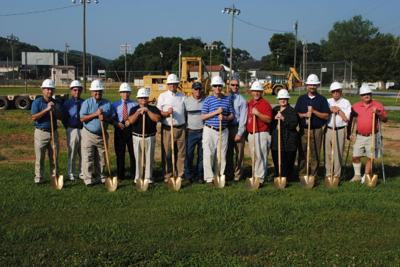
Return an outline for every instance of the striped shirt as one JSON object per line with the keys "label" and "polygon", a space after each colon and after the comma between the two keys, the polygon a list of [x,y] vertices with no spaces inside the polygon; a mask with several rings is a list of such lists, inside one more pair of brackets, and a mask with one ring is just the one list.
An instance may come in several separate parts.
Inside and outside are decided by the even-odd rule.
{"label": "striped shirt", "polygon": [[[220,106],[223,110],[223,114],[224,116],[228,116],[233,113],[233,108],[231,98],[228,96],[223,96],[220,98],[216,98],[218,97],[211,95],[213,96],[208,96],[205,100],[203,104],[202,110],[202,114],[207,114],[216,111]],[[204,121],[205,124],[218,128],[219,126],[219,122],[218,115],[216,115]],[[222,126],[223,128],[227,127],[228,123],[228,121],[224,120],[222,120]]]}

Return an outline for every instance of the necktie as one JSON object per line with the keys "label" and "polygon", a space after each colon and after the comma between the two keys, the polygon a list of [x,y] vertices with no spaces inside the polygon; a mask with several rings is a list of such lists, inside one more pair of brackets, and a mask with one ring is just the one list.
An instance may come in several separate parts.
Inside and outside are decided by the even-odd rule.
{"label": "necktie", "polygon": [[127,121],[128,119],[128,109],[126,101],[124,101],[122,113],[123,121]]}

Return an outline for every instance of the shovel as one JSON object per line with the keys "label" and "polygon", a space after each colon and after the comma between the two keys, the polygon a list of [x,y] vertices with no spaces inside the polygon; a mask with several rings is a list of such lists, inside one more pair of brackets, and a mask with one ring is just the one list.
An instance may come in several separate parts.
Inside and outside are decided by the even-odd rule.
{"label": "shovel", "polygon": [[256,117],[253,113],[253,146],[252,165],[252,176],[251,178],[247,178],[246,183],[246,187],[250,190],[256,190],[259,188],[260,184],[260,180],[259,178],[255,176],[255,159],[256,155],[255,151],[256,147],[256,138],[255,131],[256,121]]}
{"label": "shovel", "polygon": [[225,175],[222,173],[221,172],[222,166],[221,168],[222,162],[222,121],[223,120],[219,119],[219,130],[218,149],[218,172],[216,176],[214,178],[214,185],[218,188],[223,188],[225,185]]}
{"label": "shovel", "polygon": [[[315,176],[313,176],[309,175],[309,169],[310,151],[310,143],[311,125],[311,118],[312,117],[308,118],[308,122],[307,139],[307,147],[306,166],[306,175],[302,177],[300,177],[300,181],[302,186],[309,189],[313,187],[315,182]],[[309,111],[311,107],[309,105]]]}
{"label": "shovel", "polygon": [[336,140],[337,136],[336,129],[336,115],[334,112],[333,117],[333,121],[332,138],[331,155],[331,175],[327,176],[325,179],[325,184],[327,187],[334,188],[338,187],[339,181],[340,181],[340,177],[334,176],[334,160],[336,145]]}
{"label": "shovel", "polygon": [[106,179],[105,184],[106,188],[109,192],[113,192],[117,190],[118,184],[118,180],[116,176],[112,177],[111,175],[110,164],[109,159],[108,148],[106,140],[104,125],[102,120],[100,120],[101,127],[102,131],[102,135],[105,151],[105,155],[107,167],[109,175]]}
{"label": "shovel", "polygon": [[375,156],[375,126],[376,114],[374,111],[373,115],[372,124],[372,135],[371,154],[371,172],[372,174],[366,174],[365,177],[365,182],[367,186],[372,187],[376,187],[377,182],[378,180],[378,176],[377,174],[373,174],[373,169]]}
{"label": "shovel", "polygon": [[287,178],[281,176],[281,119],[278,119],[278,177],[275,177],[274,180],[274,186],[279,189],[283,189],[286,187],[287,183]]}
{"label": "shovel", "polygon": [[180,177],[175,177],[175,160],[174,139],[173,120],[173,116],[171,113],[170,119],[170,123],[171,127],[170,130],[171,136],[171,140],[172,166],[172,178],[171,176],[168,180],[168,187],[175,191],[179,191],[181,187],[182,182],[182,178]]}
{"label": "shovel", "polygon": [[63,187],[64,183],[64,179],[63,175],[57,175],[58,168],[57,164],[56,155],[56,151],[55,138],[53,120],[53,112],[54,111],[50,110],[50,116],[51,134],[52,150],[53,154],[54,174],[52,174],[51,179],[51,187],[57,190],[61,190]]}
{"label": "shovel", "polygon": [[142,121],[142,145],[141,154],[142,174],[141,176],[136,183],[136,189],[140,192],[144,192],[148,190],[149,184],[148,180],[145,179],[145,169],[146,171],[145,162],[145,115],[143,112]]}

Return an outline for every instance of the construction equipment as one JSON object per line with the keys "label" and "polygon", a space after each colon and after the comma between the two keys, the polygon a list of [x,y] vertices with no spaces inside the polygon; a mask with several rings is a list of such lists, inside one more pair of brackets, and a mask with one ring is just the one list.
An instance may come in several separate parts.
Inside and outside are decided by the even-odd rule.
{"label": "construction equipment", "polygon": [[372,133],[371,152],[371,173],[369,174],[365,174],[365,184],[370,187],[376,187],[377,182],[378,180],[378,176],[377,174],[373,174],[374,161],[375,157],[375,148],[376,146],[375,141],[376,143],[375,136],[375,128],[376,118],[376,114],[377,113],[373,112],[372,125]]}
{"label": "construction equipment", "polygon": [[58,169],[56,155],[57,155],[56,151],[55,138],[54,127],[53,116],[53,112],[54,111],[50,110],[50,116],[51,132],[51,136],[52,148],[53,156],[54,172],[51,177],[51,185],[54,189],[59,190],[61,190],[63,187],[64,183],[64,179],[63,175],[58,175]]}
{"label": "construction equipment", "polygon": [[145,113],[143,113],[142,118],[142,136],[141,157],[141,161],[142,167],[141,165],[142,171],[141,176],[136,183],[136,189],[140,192],[146,192],[149,186],[149,181],[146,179],[145,178],[146,167],[145,160],[145,128]]}
{"label": "construction equipment", "polygon": [[331,149],[331,164],[330,169],[331,167],[331,174],[325,178],[325,184],[327,187],[336,188],[338,185],[340,181],[340,177],[334,175],[334,161],[336,146],[336,140],[337,136],[336,127],[336,113],[333,113],[333,124],[331,142],[332,142]]}
{"label": "construction equipment", "polygon": [[182,178],[180,177],[176,177],[175,164],[175,150],[174,139],[173,120],[173,116],[171,113],[170,120],[170,125],[171,143],[172,163],[172,178],[171,176],[168,180],[168,186],[172,189],[176,191],[179,191],[181,187],[182,182]]}
{"label": "construction equipment", "polygon": [[[309,171],[310,151],[310,145],[311,125],[311,117],[309,117],[308,120],[307,125],[308,123],[307,138],[307,147],[306,166],[306,175],[302,177],[300,177],[300,181],[302,186],[309,189],[313,187],[315,182],[315,176],[309,175]],[[309,105],[308,110],[310,113],[311,106],[310,107]]]}
{"label": "construction equipment", "polygon": [[287,75],[272,75],[272,77],[264,83],[264,93],[267,94],[271,94],[275,95],[279,92],[278,91],[282,89],[286,89],[290,91],[294,90],[295,88],[303,86],[304,84],[300,76],[294,67],[290,67]]}
{"label": "construction equipment", "polygon": [[223,120],[219,119],[219,130],[218,147],[217,151],[218,155],[218,171],[215,176],[214,179],[214,185],[218,188],[223,188],[225,185],[225,175],[221,172],[222,166],[222,121]]}
{"label": "construction equipment", "polygon": [[287,179],[286,177],[282,177],[281,172],[281,120],[279,117],[278,122],[278,163],[278,177],[275,177],[274,180],[274,186],[279,189],[283,189],[286,187],[287,183]]}
{"label": "construction equipment", "polygon": [[[186,95],[190,95],[192,90],[192,84],[195,82],[200,82],[204,90],[205,95],[208,95],[211,90],[210,83],[210,74],[206,70],[205,65],[201,57],[182,57],[182,65],[180,78],[179,82],[178,91]],[[151,88],[151,93],[149,98],[150,102],[155,102],[159,95],[167,90],[167,80],[168,72],[164,75],[147,75],[143,76],[144,88]]]}
{"label": "construction equipment", "polygon": [[259,178],[255,176],[255,159],[256,155],[255,151],[256,147],[256,137],[255,133],[256,125],[256,117],[253,113],[253,142],[252,169],[252,176],[251,178],[247,178],[246,183],[247,188],[250,190],[256,190],[259,188],[260,184],[260,180]]}
{"label": "construction equipment", "polygon": [[102,135],[105,151],[105,155],[106,163],[109,175],[110,176],[106,177],[105,185],[107,189],[109,192],[113,192],[117,190],[118,186],[118,180],[116,176],[112,177],[111,173],[109,157],[108,151],[108,147],[105,133],[104,124],[102,120],[100,120]]}

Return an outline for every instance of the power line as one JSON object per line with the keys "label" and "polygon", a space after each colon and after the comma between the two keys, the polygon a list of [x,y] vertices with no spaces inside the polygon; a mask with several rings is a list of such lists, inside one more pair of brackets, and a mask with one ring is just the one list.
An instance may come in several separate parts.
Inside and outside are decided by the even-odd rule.
{"label": "power line", "polygon": [[271,32],[277,32],[286,33],[290,31],[275,29],[269,28],[262,26],[254,24],[248,21],[246,21],[237,17],[235,17],[235,19],[243,23],[256,28]]}
{"label": "power line", "polygon": [[77,7],[77,5],[70,5],[66,6],[54,8],[39,10],[30,11],[14,13],[2,14],[0,14],[1,17],[18,16],[24,15],[28,15],[44,13],[60,10],[66,9],[74,7]]}

